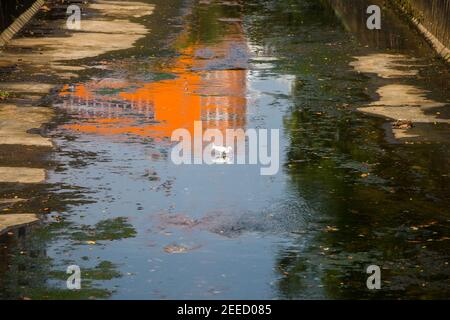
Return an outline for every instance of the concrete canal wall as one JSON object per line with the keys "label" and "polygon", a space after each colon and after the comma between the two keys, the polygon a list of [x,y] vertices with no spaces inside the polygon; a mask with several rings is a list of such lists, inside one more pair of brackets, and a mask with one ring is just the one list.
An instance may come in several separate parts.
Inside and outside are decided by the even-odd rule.
{"label": "concrete canal wall", "polygon": [[0,47],[5,45],[16,33],[20,31],[23,27],[38,11],[40,7],[44,4],[45,0],[8,0],[6,1],[0,1]]}
{"label": "concrete canal wall", "polygon": [[[448,62],[450,62],[450,0],[389,0],[394,4],[404,13],[440,56]],[[4,45],[28,22],[44,3],[44,0],[9,0],[7,1],[0,1],[0,46]],[[352,8],[359,8],[367,2],[363,0],[341,1],[343,0],[332,0],[328,1],[335,7],[346,8],[349,10]]]}
{"label": "concrete canal wall", "polygon": [[424,36],[440,56],[450,63],[450,0],[393,0],[396,5],[407,15],[410,20]]}
{"label": "concrete canal wall", "polygon": [[[336,0],[323,0],[324,3],[331,6],[346,28],[357,36],[364,45],[369,43],[373,46],[383,48],[395,49],[396,47],[409,48],[417,45],[417,43],[411,42],[406,35],[411,31],[410,26],[400,19],[400,15],[409,20],[440,56],[448,62],[450,62],[450,0]],[[387,5],[395,8],[397,10],[383,10],[382,21],[382,29],[375,32],[366,28],[366,21],[368,16],[366,12],[367,7],[373,4],[378,5],[383,8]],[[402,37],[395,36],[398,34],[402,35]]]}

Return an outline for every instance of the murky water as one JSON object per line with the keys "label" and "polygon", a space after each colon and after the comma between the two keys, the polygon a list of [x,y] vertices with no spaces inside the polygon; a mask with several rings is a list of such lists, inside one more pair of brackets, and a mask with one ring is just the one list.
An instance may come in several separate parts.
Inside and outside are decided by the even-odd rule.
{"label": "murky water", "polygon": [[[30,205],[36,207],[45,206],[46,216],[42,226],[31,231],[25,238],[9,239],[1,256],[0,297],[65,298],[222,299],[325,298],[447,298],[450,292],[449,245],[450,235],[448,107],[450,70],[435,58],[424,42],[387,8],[384,29],[374,35],[364,28],[357,5],[347,6],[343,1],[204,1],[198,2],[156,1],[153,16],[135,19],[153,31],[133,48],[84,61],[99,71],[85,74],[80,82],[67,83],[53,99],[53,105],[69,115],[51,134],[58,147],[50,162],[55,163],[43,190],[26,190],[47,201]],[[170,158],[172,130],[182,127],[194,134],[194,121],[202,121],[203,128],[233,129],[266,128],[280,129],[280,170],[275,176],[262,176],[258,165],[174,165]],[[416,106],[414,115],[423,120],[408,133],[392,131],[384,109],[401,108],[405,103]],[[66,290],[66,267],[73,264],[82,267],[82,291]],[[374,264],[382,267],[382,290],[371,291],[366,288],[366,266]],[[375,70],[364,70],[368,59],[376,59]]]}

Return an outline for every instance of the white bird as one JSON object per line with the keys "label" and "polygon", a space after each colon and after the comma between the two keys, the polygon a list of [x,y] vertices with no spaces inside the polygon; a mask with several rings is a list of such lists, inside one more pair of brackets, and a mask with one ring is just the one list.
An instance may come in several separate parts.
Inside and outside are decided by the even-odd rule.
{"label": "white bird", "polygon": [[231,146],[226,147],[220,146],[216,146],[213,142],[212,150],[216,152],[217,152],[224,157],[233,150]]}

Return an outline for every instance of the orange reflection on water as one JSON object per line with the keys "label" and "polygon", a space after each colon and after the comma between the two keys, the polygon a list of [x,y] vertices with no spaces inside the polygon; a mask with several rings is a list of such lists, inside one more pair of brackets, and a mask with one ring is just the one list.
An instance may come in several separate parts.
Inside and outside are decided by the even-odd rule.
{"label": "orange reflection on water", "polygon": [[[130,134],[163,139],[170,138],[173,131],[179,128],[185,128],[194,136],[194,121],[202,121],[204,130],[213,128],[221,130],[225,137],[225,128],[240,128],[245,129],[246,121],[246,70],[238,69],[207,70],[204,65],[214,60],[199,58],[194,53],[205,48],[198,46],[191,46],[182,51],[182,53],[165,72],[175,74],[176,78],[144,83],[132,83],[125,81],[106,79],[97,82],[93,81],[70,88],[66,86],[60,94],[70,100],[69,104],[76,104],[87,105],[90,112],[83,121],[75,124],[67,124],[64,128],[83,132],[107,135],[116,134]],[[236,39],[232,41],[224,41],[208,49],[216,57],[223,57],[227,55]],[[101,109],[107,112],[95,112]]]}

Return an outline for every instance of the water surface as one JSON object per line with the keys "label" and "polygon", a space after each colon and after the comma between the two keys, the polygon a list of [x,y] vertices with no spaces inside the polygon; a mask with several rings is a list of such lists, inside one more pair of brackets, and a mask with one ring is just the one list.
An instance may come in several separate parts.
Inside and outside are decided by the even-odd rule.
{"label": "water surface", "polygon": [[[45,187],[51,205],[43,226],[32,231],[25,239],[13,240],[3,257],[0,296],[4,298],[30,297],[35,298],[243,299],[314,298],[448,298],[450,283],[448,244],[450,239],[448,122],[433,121],[417,124],[414,136],[397,136],[385,116],[375,116],[358,111],[381,100],[380,88],[413,88],[420,98],[418,109],[429,101],[439,103],[421,113],[448,120],[450,96],[448,67],[439,62],[418,35],[386,7],[386,28],[374,35],[360,26],[365,0],[351,6],[343,1],[204,1],[198,2],[156,1],[153,16],[135,19],[153,31],[132,49],[109,54],[82,62],[98,67],[98,73],[84,75],[80,81],[66,83],[53,99],[53,105],[69,116],[51,133],[58,147],[51,159],[55,164]],[[280,129],[280,170],[275,176],[262,176],[256,165],[174,165],[170,159],[170,132],[181,127],[193,132],[194,121],[202,121],[203,128],[238,129],[258,128]],[[380,70],[358,70],[353,62],[374,57],[395,60],[404,65]],[[79,265],[83,271],[83,290],[66,291],[66,269],[69,264]],[[366,266],[374,264],[382,267],[382,290],[371,291],[366,288]]]}

